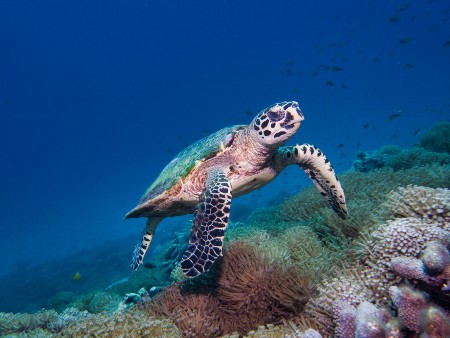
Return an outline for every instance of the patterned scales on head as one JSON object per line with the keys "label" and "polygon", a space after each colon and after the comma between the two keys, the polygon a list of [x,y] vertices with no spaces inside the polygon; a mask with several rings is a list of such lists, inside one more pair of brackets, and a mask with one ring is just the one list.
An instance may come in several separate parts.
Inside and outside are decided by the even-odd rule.
{"label": "patterned scales on head", "polygon": [[344,192],[329,161],[320,149],[308,144],[289,146],[283,146],[296,132],[304,118],[295,100],[272,105],[260,112],[248,126],[243,125],[225,128],[191,145],[179,153],[175,159],[170,162],[144,194],[137,206],[127,214],[124,218],[147,217],[147,224],[142,236],[135,249],[132,264],[132,269],[137,269],[142,262],[157,226],[165,217],[185,214],[195,212],[188,248],[182,258],[181,265],[183,272],[189,277],[193,277],[209,270],[216,259],[222,255],[223,238],[228,223],[232,198],[252,191],[268,183],[289,165],[297,164],[304,170],[333,209],[344,219],[347,214]]}

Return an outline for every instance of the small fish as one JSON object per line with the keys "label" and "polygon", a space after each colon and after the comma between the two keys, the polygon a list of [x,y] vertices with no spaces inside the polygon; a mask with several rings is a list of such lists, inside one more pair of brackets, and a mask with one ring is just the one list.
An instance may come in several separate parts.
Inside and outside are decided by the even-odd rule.
{"label": "small fish", "polygon": [[143,266],[148,269],[153,269],[157,266],[155,264],[148,262],[146,263],[144,263]]}
{"label": "small fish", "polygon": [[292,90],[296,93],[300,92],[299,91],[299,89],[297,88],[295,88]]}
{"label": "small fish", "polygon": [[343,68],[335,66],[330,69],[335,72],[339,72],[343,70]]}
{"label": "small fish", "polygon": [[407,63],[409,64],[404,64],[403,67],[405,69],[411,69],[415,67],[415,66],[416,65],[412,64]]}
{"label": "small fish", "polygon": [[367,124],[363,125],[363,129],[365,129],[369,127],[369,126],[368,122]]}
{"label": "small fish", "polygon": [[388,121],[393,121],[400,117],[403,114],[399,113],[395,113],[391,114],[388,118]]}
{"label": "small fish", "polygon": [[445,48],[449,48],[450,46],[450,40],[449,40],[445,42],[444,45]]}
{"label": "small fish", "polygon": [[398,139],[397,135],[395,134],[394,133],[391,137],[391,139]]}
{"label": "small fish", "polygon": [[361,142],[358,142],[357,145],[358,148],[361,144]]}
{"label": "small fish", "polygon": [[341,158],[345,155],[343,154],[345,153],[341,152],[340,157]]}
{"label": "small fish", "polygon": [[374,57],[372,61],[373,63],[377,63],[378,62],[380,57],[379,56],[375,56],[377,57]]}
{"label": "small fish", "polygon": [[420,129],[416,129],[413,134],[415,137],[420,131]]}
{"label": "small fish", "polygon": [[393,16],[392,16],[388,18],[388,22],[394,24],[392,23],[397,23],[399,21],[399,17],[395,15]]}
{"label": "small fish", "polygon": [[397,9],[397,12],[400,12],[404,11],[409,8],[410,4],[406,3],[402,3],[404,4],[400,4]]}
{"label": "small fish", "polygon": [[348,135],[346,135],[347,140],[348,139],[350,139],[352,138]]}
{"label": "small fish", "polygon": [[254,114],[252,112],[247,110],[246,113],[247,116],[251,116]]}
{"label": "small fish", "polygon": [[342,148],[345,146],[343,145],[345,144],[341,143],[339,144],[338,144],[337,148]]}
{"label": "small fish", "polygon": [[399,42],[400,45],[406,45],[412,41],[412,39],[410,38],[403,38],[405,39],[400,39]]}
{"label": "small fish", "polygon": [[73,280],[78,281],[81,279],[81,274],[78,272],[76,272],[72,277]]}
{"label": "small fish", "polygon": [[328,80],[327,79],[326,84],[331,87],[334,86],[335,86],[334,82],[330,81],[332,80]]}

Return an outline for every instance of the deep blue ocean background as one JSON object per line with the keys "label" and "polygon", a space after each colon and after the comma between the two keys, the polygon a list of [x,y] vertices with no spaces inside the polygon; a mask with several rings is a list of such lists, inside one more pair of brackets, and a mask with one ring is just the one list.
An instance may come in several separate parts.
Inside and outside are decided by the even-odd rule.
{"label": "deep blue ocean background", "polygon": [[[0,0],[0,224],[0,272],[14,284],[18,275],[32,283],[34,278],[43,279],[32,267],[43,263],[53,270],[60,264],[67,270],[67,280],[81,269],[79,259],[98,249],[98,258],[85,260],[90,267],[117,264],[117,270],[126,275],[133,247],[146,223],[144,219],[123,221],[124,214],[131,209],[162,168],[185,146],[225,126],[249,123],[254,115],[268,105],[285,100],[298,100],[306,118],[292,143],[314,143],[326,153],[338,173],[349,169],[359,151],[372,150],[386,144],[411,147],[426,129],[450,116],[450,2],[446,0],[388,1],[295,1],[116,1]],[[233,209],[245,213],[255,207],[274,204],[280,197],[309,183],[304,173],[292,168],[264,189],[233,201]],[[153,246],[169,237],[174,227],[190,226],[187,218],[166,219],[160,226]],[[117,258],[117,247],[125,253]]]}

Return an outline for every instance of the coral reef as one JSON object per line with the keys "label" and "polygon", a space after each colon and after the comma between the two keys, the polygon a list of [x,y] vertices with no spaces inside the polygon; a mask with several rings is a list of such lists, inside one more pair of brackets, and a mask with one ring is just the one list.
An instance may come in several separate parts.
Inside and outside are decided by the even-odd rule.
{"label": "coral reef", "polygon": [[390,337],[395,336],[395,333],[399,331],[399,326],[395,321],[391,321],[391,316],[384,308],[380,308],[369,302],[365,301],[361,302],[356,308],[345,301],[339,300],[334,303],[333,311],[336,325],[335,336],[344,338],[348,337],[375,338],[382,337]]}
{"label": "coral reef", "polygon": [[358,153],[357,159],[352,166],[353,170],[361,172],[368,172],[386,167],[391,168],[396,171],[427,165],[433,163],[439,165],[448,165],[450,162],[450,122],[446,121],[437,124],[427,131],[426,131],[414,148],[404,149],[394,145],[388,145],[384,146],[378,150],[367,152],[362,152]]}
{"label": "coral reef", "polygon": [[168,316],[174,319],[184,336],[189,337],[216,336],[237,331],[241,334],[245,334],[261,325],[271,323],[280,323],[283,319],[292,317],[300,312],[312,292],[308,279],[300,274],[294,267],[286,268],[276,264],[269,264],[266,258],[254,246],[241,242],[236,242],[229,245],[217,271],[217,287],[215,291],[195,288],[187,289],[188,283],[176,285],[166,289],[148,305],[158,314]]}
{"label": "coral reef", "polygon": [[76,300],[76,294],[73,292],[59,292],[48,300],[46,307],[48,309],[53,309],[58,312],[62,311],[66,308],[70,306],[70,304]]}
{"label": "coral reef", "polygon": [[425,132],[418,143],[418,145],[425,149],[430,151],[442,153],[446,152],[449,153],[450,151],[450,122],[446,121],[441,122],[435,125],[430,129]]}
{"label": "coral reef", "polygon": [[124,313],[120,312],[112,315],[102,314],[93,315],[79,320],[75,323],[67,326],[61,331],[60,335],[64,337],[84,337],[88,336],[99,337],[167,337],[182,337],[175,324],[169,318],[159,318],[151,315],[145,311],[141,311],[137,308],[132,308]]}
{"label": "coral reef", "polygon": [[62,331],[66,327],[70,325],[75,325],[79,320],[88,318],[93,316],[86,311],[81,311],[75,308],[67,308],[61,313],[60,313],[50,321],[47,327],[50,332],[58,333]]}
{"label": "coral reef", "polygon": [[406,285],[398,287],[396,286],[391,286],[389,291],[393,302],[398,310],[399,317],[406,328],[416,333],[423,333],[429,336],[436,337],[448,337],[450,334],[450,320],[443,309],[429,301],[428,297],[423,293],[414,289]]}
{"label": "coral reef", "polygon": [[183,291],[179,285],[173,285],[165,290],[152,302],[147,306],[151,311],[155,311],[159,315],[163,315],[172,319],[176,324],[184,337],[213,337],[218,336],[224,332],[226,323],[224,318],[219,309],[220,305],[218,301],[212,294],[204,293],[192,293]]}
{"label": "coral reef", "polygon": [[[372,293],[362,280],[360,275],[360,271],[356,269],[345,269],[335,271],[336,278],[324,279],[322,283],[318,285],[318,294],[314,297],[306,304],[305,311],[306,319],[314,320],[320,330],[324,335],[329,336],[333,335],[335,324],[333,308],[337,302],[343,302],[354,308],[364,301],[371,299]],[[305,316],[301,316],[296,320],[303,320]]]}
{"label": "coral reef", "polygon": [[15,334],[28,331],[34,330],[38,328],[47,328],[51,321],[57,317],[57,313],[54,310],[46,311],[43,310],[33,314],[23,313],[19,313],[15,314],[11,313],[0,313],[0,335]]}
{"label": "coral reef", "polygon": [[[438,306],[449,307],[449,301],[444,292],[448,282],[449,262],[448,246],[450,242],[449,203],[450,190],[444,189],[433,189],[424,187],[408,186],[391,193],[387,202],[381,206],[386,209],[382,216],[392,218],[368,234],[363,234],[361,238],[358,260],[352,262],[352,268],[342,271],[334,278],[318,288],[319,294],[308,302],[305,311],[306,315],[317,320],[321,332],[327,335],[348,336],[358,336],[357,321],[359,307],[366,302],[374,303],[382,311],[388,310],[392,301],[398,311],[399,325],[379,317],[370,327],[377,328],[382,332],[398,332],[403,325],[409,330],[423,334],[425,328],[435,328],[440,332],[446,332],[446,314]],[[424,283],[423,287],[417,283],[418,290],[414,290],[405,285],[407,281]],[[426,309],[433,314],[428,317],[418,315]]]}
{"label": "coral reef", "polygon": [[280,322],[282,318],[287,318],[300,312],[311,294],[309,278],[303,276],[293,267],[285,268],[275,264],[271,265],[251,246],[236,242],[231,247],[221,263],[216,294],[222,306],[222,310],[228,317],[231,323],[236,325],[235,330],[243,334],[249,331],[256,325]]}
{"label": "coral reef", "polygon": [[365,267],[361,276],[365,283],[374,293],[374,299],[377,301],[388,301],[388,290],[391,285],[395,285],[400,282],[400,278],[392,273],[391,266],[391,260],[396,257],[418,257],[425,248],[428,243],[435,240],[445,239],[448,235],[448,230],[441,229],[439,223],[434,223],[428,224],[417,218],[406,218],[393,221],[389,221],[386,226],[382,226],[372,234],[372,239],[366,243],[366,256],[362,259],[362,263]]}
{"label": "coral reef", "polygon": [[429,221],[441,223],[446,222],[450,222],[450,194],[448,189],[423,187],[415,185],[409,185],[391,191],[387,196],[386,200],[380,209],[379,216],[381,220],[385,220],[395,218],[418,217],[423,219],[428,222]]}
{"label": "coral reef", "polygon": [[[450,308],[448,295],[450,227],[450,193],[450,167],[445,160],[449,154],[436,152],[446,148],[438,144],[439,138],[430,141],[424,136],[419,147],[406,151],[394,146],[384,147],[374,156],[367,156],[366,172],[352,171],[339,175],[346,192],[350,214],[347,220],[342,220],[333,213],[314,188],[307,188],[297,195],[283,201],[279,206],[256,210],[246,220],[230,225],[225,238],[224,255],[210,272],[198,278],[186,280],[180,271],[178,262],[187,244],[188,230],[175,233],[169,243],[161,248],[143,267],[126,279],[120,274],[107,289],[83,293],[73,300],[74,294],[62,291],[47,302],[47,306],[58,311],[43,311],[33,314],[0,313],[0,334],[19,336],[114,337],[118,336],[211,337],[300,337],[307,338],[332,337],[399,337],[403,336],[448,337],[450,332],[449,315],[444,309]],[[421,165],[431,160],[434,165]],[[432,133],[443,135],[441,129]]]}

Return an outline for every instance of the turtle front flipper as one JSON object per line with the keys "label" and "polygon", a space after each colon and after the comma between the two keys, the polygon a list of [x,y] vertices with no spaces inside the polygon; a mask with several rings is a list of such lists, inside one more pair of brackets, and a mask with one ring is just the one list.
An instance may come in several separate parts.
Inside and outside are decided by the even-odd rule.
{"label": "turtle front flipper", "polygon": [[194,277],[209,270],[216,259],[222,255],[222,250],[224,234],[229,221],[230,207],[232,197],[231,184],[227,177],[221,169],[214,169],[208,173],[207,180],[202,202],[198,204],[197,210],[194,214],[194,219],[189,241],[189,245],[181,260],[181,267],[184,274],[189,277]]}
{"label": "turtle front flipper", "polygon": [[136,245],[133,254],[131,266],[133,270],[137,270],[137,269],[142,263],[145,255],[152,240],[157,225],[161,222],[162,218],[158,217],[152,217],[147,220],[146,227],[141,236],[141,238]]}
{"label": "turtle front flipper", "polygon": [[293,146],[281,147],[277,150],[276,157],[276,162],[281,169],[290,164],[297,164],[306,172],[322,195],[325,196],[330,205],[337,214],[344,219],[348,216],[344,192],[331,164],[321,150],[312,145],[306,144]]}

